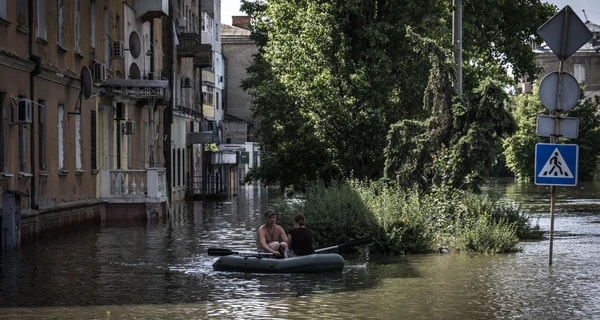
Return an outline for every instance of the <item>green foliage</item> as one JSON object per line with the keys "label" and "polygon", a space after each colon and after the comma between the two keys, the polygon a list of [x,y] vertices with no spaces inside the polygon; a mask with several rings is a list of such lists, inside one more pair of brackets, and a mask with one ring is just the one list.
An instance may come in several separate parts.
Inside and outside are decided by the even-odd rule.
{"label": "green foliage", "polygon": [[468,223],[466,226],[460,229],[457,235],[456,247],[459,251],[471,253],[473,252],[490,254],[515,252],[520,250],[516,245],[518,242],[515,229],[513,225],[504,220],[496,221],[487,216],[482,215],[473,222]]}
{"label": "green foliage", "polygon": [[375,219],[366,207],[356,190],[350,184],[333,182],[328,188],[323,182],[317,182],[311,184],[307,189],[304,195],[305,200],[297,204],[293,210],[295,213],[303,213],[307,219],[307,227],[313,230],[315,247],[326,247],[369,236],[374,236],[379,234],[379,228]]}
{"label": "green foliage", "polygon": [[452,63],[449,59],[450,53],[440,48],[430,40],[419,37],[409,31],[410,37],[415,43],[416,50],[429,50],[432,65],[429,82],[425,95],[425,107],[433,112],[427,122],[420,122],[405,120],[392,126],[387,136],[388,144],[385,150],[386,159],[384,172],[386,177],[406,187],[413,183],[418,183],[424,190],[435,184],[446,183],[455,188],[469,189],[478,192],[486,177],[491,171],[497,155],[501,153],[501,144],[502,138],[514,132],[516,125],[511,115],[505,106],[505,102],[508,98],[500,82],[490,79],[484,79],[476,89],[463,95],[463,100],[453,103],[452,74]]}
{"label": "green foliage", "polygon": [[[503,141],[504,153],[508,167],[518,179],[533,181],[533,177],[535,162],[535,144],[540,143],[550,143],[549,138],[536,136],[536,127],[537,115],[549,114],[540,101],[537,89],[531,94],[526,94],[516,97],[515,107],[513,115],[517,122],[518,129],[515,134]],[[578,179],[582,181],[593,179],[598,167],[598,158],[600,154],[600,119],[596,115],[596,107],[590,99],[581,99],[576,106],[565,115],[579,118],[579,134],[576,140],[560,139],[559,143],[574,143],[579,145]]]}
{"label": "green foliage", "polygon": [[[334,183],[328,186],[321,182],[310,184],[302,201],[295,202],[289,210],[292,216],[296,213],[304,213],[307,218],[307,226],[315,231],[315,242],[317,247],[325,247],[368,236],[375,240],[374,250],[381,252],[403,253],[408,252],[432,252],[443,246],[463,251],[492,253],[516,251],[517,239],[540,238],[539,226],[532,227],[529,217],[517,205],[493,202],[487,197],[455,189],[447,185],[434,186],[428,193],[421,192],[418,187],[404,189],[384,180],[371,183],[354,181],[343,183]],[[487,231],[490,237],[485,237]]]}
{"label": "green foliage", "polygon": [[[292,185],[301,189],[305,182],[321,179],[327,182],[340,178],[354,177],[364,181],[378,179],[384,175],[386,136],[393,125],[404,120],[422,122],[428,119],[429,134],[434,133],[432,145],[420,145],[426,139],[418,138],[416,154],[429,159],[418,174],[427,180],[427,167],[431,168],[431,157],[442,144],[451,148],[455,165],[462,165],[466,153],[473,151],[487,158],[472,160],[480,166],[474,170],[467,166],[463,171],[472,174],[475,183],[495,151],[494,141],[483,141],[498,136],[497,132],[488,133],[489,126],[477,122],[480,118],[469,116],[463,130],[455,131],[452,100],[452,64],[447,50],[452,47],[450,27],[452,9],[451,2],[446,0],[399,1],[313,1],[262,0],[242,2],[242,9],[252,15],[253,39],[261,46],[249,70],[250,76],[241,85],[253,95],[253,114],[257,120],[256,135],[261,147],[261,165],[253,171],[252,178],[267,183],[279,181],[282,189]],[[472,92],[487,75],[506,82],[505,69],[509,62],[517,74],[527,73],[534,77],[533,56],[529,48],[529,37],[553,13],[550,7],[537,0],[498,1],[464,1],[464,40],[465,74],[465,92]],[[400,172],[395,178],[405,177],[409,171],[393,169],[385,171]],[[433,40],[421,41],[423,45],[415,51],[415,38]],[[452,180],[459,185],[464,184],[461,178]],[[484,108],[486,100],[474,105]],[[467,134],[466,140],[456,141]],[[431,61],[429,53],[437,58]],[[485,94],[481,91],[476,98]]]}
{"label": "green foliage", "polygon": [[211,152],[217,152],[219,151],[217,145],[213,143],[209,143],[211,144],[205,144],[204,147],[204,151]]}

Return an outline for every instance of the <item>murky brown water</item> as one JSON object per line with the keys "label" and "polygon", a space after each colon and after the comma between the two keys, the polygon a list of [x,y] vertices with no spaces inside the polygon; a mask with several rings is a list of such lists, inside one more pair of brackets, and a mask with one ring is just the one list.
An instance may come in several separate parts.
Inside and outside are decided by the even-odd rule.
{"label": "murky brown water", "polygon": [[[84,229],[42,240],[33,245],[24,245],[19,254],[0,257],[0,319],[314,319],[600,319],[600,200],[596,199],[600,184],[581,184],[577,187],[560,189],[555,230],[553,265],[548,265],[548,241],[522,243],[523,252],[509,255],[468,255],[345,256],[347,266],[343,273],[316,275],[269,275],[214,272],[211,264],[217,259],[206,255],[208,247],[251,249],[254,242],[254,230],[262,221],[261,210],[280,201],[278,194],[260,189],[248,189],[229,202],[177,204],[169,223],[121,227],[108,226]],[[521,201],[545,230],[549,229],[549,191],[542,187],[496,181],[489,184],[491,197]]]}

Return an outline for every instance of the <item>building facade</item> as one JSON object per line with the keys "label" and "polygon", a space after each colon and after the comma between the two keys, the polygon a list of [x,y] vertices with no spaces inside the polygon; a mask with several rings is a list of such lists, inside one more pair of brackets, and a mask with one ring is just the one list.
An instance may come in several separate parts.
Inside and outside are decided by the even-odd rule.
{"label": "building facade", "polygon": [[4,197],[1,203],[3,222],[19,216],[21,238],[26,240],[86,224],[105,220],[152,219],[163,217],[167,209],[164,161],[162,157],[162,114],[167,104],[168,82],[162,78],[162,19],[167,16],[168,0],[133,1],[97,0],[50,1],[38,0],[0,0],[0,158],[0,194],[16,194],[17,198]]}

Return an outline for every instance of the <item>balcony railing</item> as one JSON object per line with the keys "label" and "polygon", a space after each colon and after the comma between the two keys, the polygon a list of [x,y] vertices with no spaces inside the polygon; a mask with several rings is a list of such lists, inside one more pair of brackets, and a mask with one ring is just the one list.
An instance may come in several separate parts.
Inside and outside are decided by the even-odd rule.
{"label": "balcony railing", "polygon": [[149,201],[154,202],[158,201],[161,202],[166,201],[167,197],[166,186],[166,176],[164,168],[149,168],[145,170],[101,170],[101,198],[109,200],[111,202],[123,202],[132,203]]}
{"label": "balcony railing", "polygon": [[179,44],[177,47],[177,52],[179,57],[193,57],[195,56],[199,46],[201,45],[201,37],[199,33],[193,32],[185,32],[178,35]]}
{"label": "balcony railing", "polygon": [[193,62],[195,68],[205,68],[212,67],[212,46],[209,44],[201,44],[196,48],[196,52],[194,57]]}

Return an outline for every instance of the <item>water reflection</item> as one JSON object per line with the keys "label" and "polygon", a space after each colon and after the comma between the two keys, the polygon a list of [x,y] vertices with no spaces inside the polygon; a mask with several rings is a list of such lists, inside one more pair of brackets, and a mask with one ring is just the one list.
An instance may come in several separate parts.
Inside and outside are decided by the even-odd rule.
{"label": "water reflection", "polygon": [[[536,319],[583,319],[600,318],[600,284],[596,279],[600,269],[600,211],[596,197],[598,185],[592,184],[559,199],[552,267],[548,265],[548,241],[522,242],[523,252],[509,255],[419,255],[393,256],[369,254],[368,250],[356,255],[345,255],[346,267],[343,273],[321,274],[249,274],[212,271],[212,264],[217,258],[206,255],[208,247],[247,249],[253,247],[256,227],[262,223],[261,211],[270,206],[277,207],[282,198],[272,190],[250,188],[229,202],[176,204],[168,223],[88,228],[42,240],[33,245],[24,245],[20,253],[0,257],[0,319],[107,319],[111,318],[172,319],[241,319],[256,318],[279,319],[401,319],[500,319],[513,318]],[[542,188],[496,181],[486,191],[502,201],[518,201],[534,216],[544,230],[548,230],[549,193]]]}

